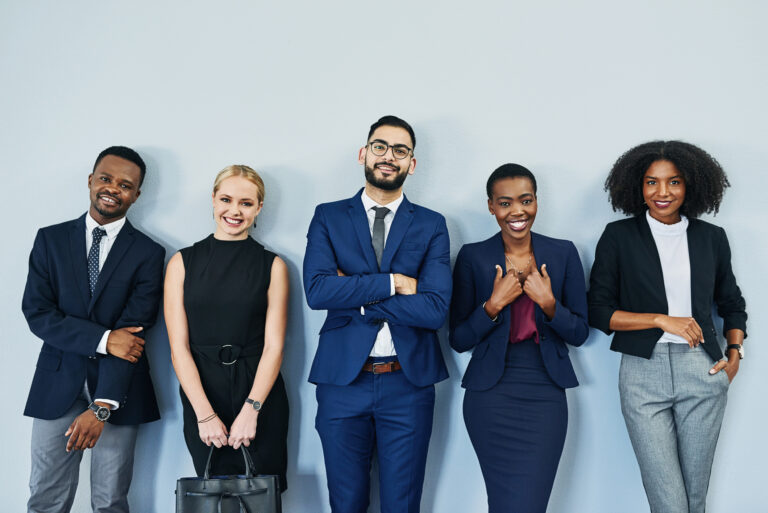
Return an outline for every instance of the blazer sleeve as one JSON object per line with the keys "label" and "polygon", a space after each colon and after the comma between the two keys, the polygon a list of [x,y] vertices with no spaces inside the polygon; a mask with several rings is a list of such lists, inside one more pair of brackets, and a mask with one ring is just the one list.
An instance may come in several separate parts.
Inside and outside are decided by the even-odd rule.
{"label": "blazer sleeve", "polygon": [[[117,329],[129,326],[140,326],[144,328],[137,336],[145,338],[147,330],[154,325],[158,313],[162,290],[163,276],[163,269],[165,250],[157,244],[153,253],[137,270],[137,276],[134,288],[124,307],[120,316],[113,329]],[[99,364],[99,377],[97,386],[93,396],[121,402],[128,392],[137,364],[128,361],[109,354],[102,358]],[[146,358],[146,347],[142,358]]]}
{"label": "blazer sleeve", "polygon": [[29,259],[29,270],[22,301],[22,311],[32,332],[46,343],[62,351],[85,356],[95,356],[97,347],[103,335],[109,328],[87,319],[66,314],[59,307],[57,294],[49,270],[48,260],[51,256],[48,252],[45,230],[38,230]]}
{"label": "blazer sleeve", "polygon": [[583,268],[575,246],[570,242],[566,262],[566,268],[564,280],[562,298],[556,298],[555,316],[544,323],[553,329],[565,342],[575,346],[581,346],[589,336],[589,329],[587,319],[587,301],[584,274]]}
{"label": "blazer sleeve", "polygon": [[588,314],[589,324],[609,335],[614,332],[610,328],[610,320],[615,311],[619,309],[619,246],[609,226],[607,226],[598,242],[595,254],[595,258],[590,275],[590,286],[588,294]]}
{"label": "blazer sleeve", "polygon": [[[365,317],[368,322],[376,322],[383,319],[392,324],[434,330],[438,329],[444,324],[448,311],[451,292],[450,245],[448,232],[444,217],[440,216],[439,221],[435,223],[435,229],[430,238],[418,276],[417,293],[412,295],[398,295],[390,296],[387,288],[387,297],[376,303],[365,306]],[[386,284],[389,288],[389,275],[383,275],[388,278]]]}
{"label": "blazer sleeve", "polygon": [[732,270],[731,259],[731,251],[725,230],[719,227],[719,237],[714,297],[717,308],[718,314],[724,320],[723,329],[724,336],[730,329],[741,329],[747,337],[746,326],[747,317],[746,304]]}
{"label": "blazer sleeve", "polygon": [[[462,247],[457,257],[453,274],[453,293],[451,303],[449,326],[449,342],[452,348],[458,352],[463,352],[472,348],[482,341],[499,324],[499,320],[493,321],[488,317],[481,303],[476,305],[477,286],[472,264],[472,257],[466,247]],[[486,295],[490,297],[491,291],[486,291]]]}
{"label": "blazer sleeve", "polygon": [[391,290],[390,275],[385,273],[363,274],[347,276],[338,276],[338,264],[328,229],[328,225],[324,210],[320,204],[316,209],[307,234],[307,245],[303,265],[303,277],[305,293],[308,305],[311,309],[318,310],[357,308],[379,301],[390,296]]}

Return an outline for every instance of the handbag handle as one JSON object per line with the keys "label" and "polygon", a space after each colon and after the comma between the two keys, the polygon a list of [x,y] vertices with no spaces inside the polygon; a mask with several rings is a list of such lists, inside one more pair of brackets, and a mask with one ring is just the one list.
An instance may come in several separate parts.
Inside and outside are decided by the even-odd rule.
{"label": "handbag handle", "polygon": [[[250,455],[243,444],[240,448],[241,449],[245,462],[245,475],[248,477],[255,477],[255,473],[254,464]],[[211,444],[204,472],[204,479],[210,479],[210,469],[213,452],[216,447],[212,444]]]}

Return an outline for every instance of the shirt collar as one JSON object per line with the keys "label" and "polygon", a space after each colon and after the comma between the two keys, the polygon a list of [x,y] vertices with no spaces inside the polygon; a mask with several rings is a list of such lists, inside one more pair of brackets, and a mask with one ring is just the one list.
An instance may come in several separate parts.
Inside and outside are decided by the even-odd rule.
{"label": "shirt collar", "polygon": [[652,233],[659,235],[677,236],[686,233],[689,222],[686,216],[681,214],[681,220],[675,224],[667,225],[653,218],[648,210],[646,210],[646,218]]}
{"label": "shirt collar", "polygon": [[99,225],[91,216],[89,212],[85,217],[86,225],[86,229],[89,234],[92,233],[93,229],[100,226],[106,231],[107,238],[112,239],[116,238],[126,221],[126,217],[123,217],[118,220],[112,222],[104,225]]}
{"label": "shirt collar", "polygon": [[403,200],[404,196],[403,194],[393,201],[385,205],[381,205],[368,196],[364,189],[361,197],[362,201],[365,211],[367,212],[376,206],[382,206],[388,208],[393,216],[396,212]]}

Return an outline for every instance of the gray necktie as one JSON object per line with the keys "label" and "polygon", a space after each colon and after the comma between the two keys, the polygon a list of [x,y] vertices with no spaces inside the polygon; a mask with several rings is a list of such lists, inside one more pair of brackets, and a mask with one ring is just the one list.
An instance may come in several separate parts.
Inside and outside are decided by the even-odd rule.
{"label": "gray necktie", "polygon": [[106,231],[100,227],[95,227],[92,232],[93,241],[87,257],[87,261],[89,284],[90,293],[93,294],[97,281],[99,273],[99,260],[100,242],[102,237],[106,235]]}
{"label": "gray necktie", "polygon": [[375,213],[375,217],[372,234],[372,243],[375,254],[376,255],[377,263],[380,266],[385,243],[385,228],[384,217],[391,211],[385,207],[373,207]]}

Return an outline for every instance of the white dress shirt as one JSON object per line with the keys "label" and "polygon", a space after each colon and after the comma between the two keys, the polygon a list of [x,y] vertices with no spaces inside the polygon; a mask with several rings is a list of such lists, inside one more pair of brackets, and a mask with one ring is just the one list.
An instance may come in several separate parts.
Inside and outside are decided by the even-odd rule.
{"label": "white dress shirt", "polygon": [[[364,190],[361,196],[363,205],[367,215],[369,227],[372,235],[375,216],[375,212],[374,207],[385,207],[390,210],[384,218],[384,228],[385,248],[390,228],[398,208],[402,202],[403,198],[402,194],[395,200],[385,205],[381,205],[371,199]],[[369,356],[374,357],[382,357],[395,356],[396,353],[390,330],[387,322],[383,322],[378,333],[374,344]],[[390,295],[395,295],[394,275],[390,273]],[[361,307],[361,314],[365,314],[364,307]]]}
{"label": "white dress shirt", "polygon": [[[100,225],[88,214],[85,219],[86,229],[85,237],[86,241],[86,257],[89,253],[93,242],[93,237],[92,233],[95,228],[100,226],[106,231],[106,235],[101,238],[99,249],[99,262],[98,267],[100,272],[104,264],[114,242],[125,223],[126,219],[125,217],[111,223]],[[111,330],[108,330],[104,332],[95,352],[101,354],[107,355],[107,340]],[[119,402],[114,400],[97,398],[95,401],[101,401],[110,404],[113,410],[119,409]],[[91,398],[88,390],[86,381],[85,388],[85,394],[87,398]]]}
{"label": "white dress shirt", "polygon": [[[676,317],[692,317],[690,262],[687,237],[688,218],[681,215],[681,220],[677,223],[670,225],[662,223],[652,217],[647,210],[646,216],[659,256],[662,268],[663,279],[668,307],[668,315]],[[688,344],[687,340],[680,336],[666,332],[665,331],[657,343],[671,343]]]}

